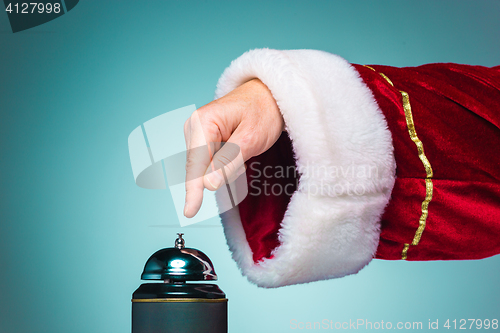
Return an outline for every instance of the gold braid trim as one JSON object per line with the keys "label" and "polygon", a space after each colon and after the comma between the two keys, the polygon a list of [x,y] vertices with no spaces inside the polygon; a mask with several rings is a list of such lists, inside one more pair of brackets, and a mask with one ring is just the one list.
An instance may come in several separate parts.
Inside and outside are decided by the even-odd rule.
{"label": "gold braid trim", "polygon": [[[407,126],[410,137],[417,147],[418,155],[423,165],[426,172],[425,184],[426,186],[426,196],[422,203],[421,208],[422,213],[419,220],[419,224],[411,244],[405,242],[402,252],[401,257],[403,260],[407,260],[407,255],[410,245],[415,246],[419,243],[426,225],[426,221],[428,216],[428,207],[433,195],[433,184],[432,180],[433,176],[433,171],[430,163],[425,154],[423,144],[418,137],[416,132],[412,114],[410,102],[408,93],[403,91],[399,90],[402,96],[402,102]],[[390,79],[383,73],[378,73],[390,84],[394,87],[394,85]],[[376,72],[376,70],[369,66],[364,66]]]}

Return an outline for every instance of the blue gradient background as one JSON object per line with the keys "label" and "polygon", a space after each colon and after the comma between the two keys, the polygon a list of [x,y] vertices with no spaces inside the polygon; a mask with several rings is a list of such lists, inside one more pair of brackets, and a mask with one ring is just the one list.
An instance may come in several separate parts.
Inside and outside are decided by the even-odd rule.
{"label": "blue gradient background", "polygon": [[[127,139],[129,133],[141,123],[167,111],[194,103],[199,106],[210,102],[218,78],[230,61],[249,49],[263,47],[282,49],[299,48],[319,49],[338,54],[355,63],[403,66],[435,62],[455,62],[491,66],[500,64],[500,1],[276,1],[228,2],[83,0],[69,13],[51,22],[23,32],[12,34],[6,14],[0,16],[0,332],[130,332],[131,293],[140,285],[140,274],[147,258],[159,248],[171,246],[179,228],[157,227],[174,223],[174,208],[167,191],[144,190],[135,185],[128,156]],[[290,332],[290,320],[307,321],[331,320],[416,321],[440,320],[441,326],[446,318],[500,318],[500,256],[478,261],[448,262],[392,262],[376,260],[358,274],[345,278],[271,290],[256,288],[241,276],[228,251],[218,219],[211,219],[202,227],[184,229],[188,245],[201,249],[210,256],[220,277],[218,284],[228,294],[230,332]]]}

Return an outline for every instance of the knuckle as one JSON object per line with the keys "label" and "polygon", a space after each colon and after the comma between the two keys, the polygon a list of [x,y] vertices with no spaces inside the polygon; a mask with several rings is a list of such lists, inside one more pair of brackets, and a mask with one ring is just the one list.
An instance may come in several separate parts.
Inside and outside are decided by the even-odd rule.
{"label": "knuckle", "polygon": [[209,105],[205,105],[197,110],[196,113],[198,117],[201,122],[206,122],[211,120],[211,118],[216,111],[217,110]]}
{"label": "knuckle", "polygon": [[223,155],[219,157],[219,161],[221,165],[221,167],[231,168],[233,162],[231,161],[233,160],[228,157],[229,156]]}
{"label": "knuckle", "polygon": [[258,140],[256,134],[253,132],[255,131],[249,131],[249,132],[242,135],[239,141],[239,145],[237,146],[238,152],[242,149],[254,146]]}

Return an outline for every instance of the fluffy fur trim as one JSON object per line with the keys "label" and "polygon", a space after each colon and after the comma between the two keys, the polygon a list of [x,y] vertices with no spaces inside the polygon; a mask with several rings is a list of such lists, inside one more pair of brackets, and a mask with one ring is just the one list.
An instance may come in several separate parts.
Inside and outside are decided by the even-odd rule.
{"label": "fluffy fur trim", "polygon": [[277,287],[339,277],[356,273],[371,261],[377,249],[380,232],[380,218],[389,200],[395,179],[395,165],[391,135],[385,119],[372,94],[353,67],[341,57],[320,51],[308,50],[281,51],[268,49],[258,49],[247,52],[237,59],[225,70],[218,83],[215,97],[219,98],[250,79],[259,78],[271,91],[283,115],[288,133],[292,141],[298,171],[301,175],[298,189],[293,195],[289,204],[279,232],[280,245],[274,250],[272,258],[255,263],[242,226],[238,210],[234,209],[221,215],[227,242],[234,258],[242,272],[252,282],[262,287]]}

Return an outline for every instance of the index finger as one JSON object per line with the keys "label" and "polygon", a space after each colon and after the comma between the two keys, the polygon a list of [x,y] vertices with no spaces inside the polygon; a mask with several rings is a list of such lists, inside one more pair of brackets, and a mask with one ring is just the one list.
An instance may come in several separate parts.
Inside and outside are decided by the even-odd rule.
{"label": "index finger", "polygon": [[194,217],[202,205],[204,187],[203,178],[207,169],[210,165],[214,153],[221,140],[217,125],[207,117],[203,116],[197,109],[191,116],[186,123],[184,128],[187,148],[186,173],[186,201],[184,211],[184,215],[189,218]]}

